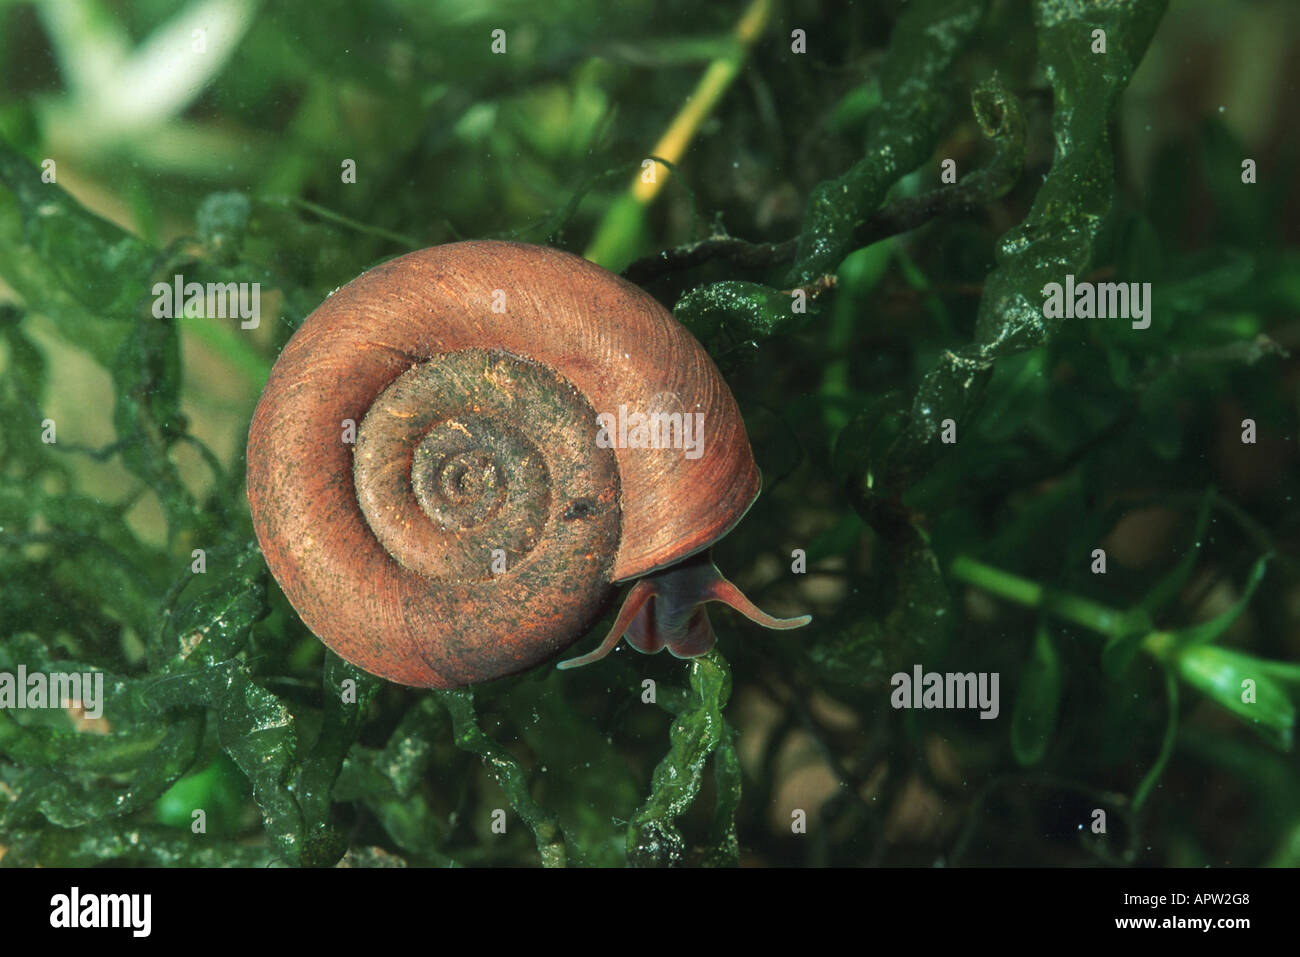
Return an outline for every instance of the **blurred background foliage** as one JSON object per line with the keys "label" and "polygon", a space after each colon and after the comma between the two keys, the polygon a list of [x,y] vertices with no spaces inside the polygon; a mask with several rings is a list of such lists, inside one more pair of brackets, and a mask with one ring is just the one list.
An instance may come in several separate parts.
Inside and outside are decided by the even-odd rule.
{"label": "blurred background foliage", "polygon": [[[160,0],[2,0],[0,21],[0,669],[104,670],[106,712],[0,710],[0,859],[5,865],[202,864],[1294,865],[1300,861],[1300,777],[1292,742],[1300,687],[1298,199],[1293,111],[1300,9],[1288,0],[955,0],[699,3]],[[422,246],[484,236],[542,242],[586,254],[646,287],[701,338],[734,388],[765,476],[765,492],[745,522],[716,549],[720,567],[774,613],[814,612],[811,628],[765,634],[719,611],[720,649],[693,664],[621,651],[596,667],[561,674],[549,667],[469,691],[436,694],[381,684],[324,652],[282,597],[253,542],[242,485],[246,424],[275,354],[328,292],[379,261]],[[1150,329],[1119,320],[1043,320],[1040,287],[1065,275],[1154,285]],[[912,669],[1001,673],[1001,713],[892,710],[888,676]],[[151,316],[151,285],[180,271],[187,280],[261,282],[263,323]],[[807,574],[790,573],[794,548],[807,550]],[[791,313],[792,289],[808,294],[807,313]],[[339,701],[346,680],[357,681],[358,704]]]}

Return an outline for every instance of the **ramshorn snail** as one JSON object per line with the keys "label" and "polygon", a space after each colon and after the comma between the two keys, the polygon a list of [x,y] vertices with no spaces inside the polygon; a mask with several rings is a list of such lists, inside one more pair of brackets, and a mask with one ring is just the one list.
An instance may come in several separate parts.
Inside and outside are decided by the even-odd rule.
{"label": "ramshorn snail", "polygon": [[586,664],[607,654],[624,633],[637,650],[689,657],[706,653],[715,641],[702,602],[723,601],[767,628],[797,628],[810,618],[775,619],[758,610],[713,567],[706,550],[737,523],[759,492],[759,476],[735,401],[704,348],[649,295],[586,260],[544,247],[502,242],[465,242],[421,250],[381,264],[332,294],[295,332],[275,364],[249,429],[247,487],[256,533],[270,569],[306,625],[339,655],[366,671],[409,686],[448,688],[516,673],[550,659],[586,632],[608,604],[617,583],[636,580],[609,635],[597,650],[560,666]]}

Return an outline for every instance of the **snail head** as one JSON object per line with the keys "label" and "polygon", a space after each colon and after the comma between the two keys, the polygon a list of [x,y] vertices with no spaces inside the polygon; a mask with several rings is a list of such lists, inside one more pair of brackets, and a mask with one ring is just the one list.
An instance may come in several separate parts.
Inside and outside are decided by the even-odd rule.
{"label": "snail head", "polygon": [[809,615],[786,619],[775,618],[760,610],[731,582],[724,577],[713,562],[709,549],[640,579],[629,592],[607,636],[597,648],[588,654],[560,662],[557,668],[570,669],[599,661],[609,654],[625,635],[632,647],[645,654],[654,654],[666,648],[677,658],[699,657],[712,649],[715,637],[705,606],[709,602],[722,602],[764,628],[780,630],[799,628],[812,622]]}

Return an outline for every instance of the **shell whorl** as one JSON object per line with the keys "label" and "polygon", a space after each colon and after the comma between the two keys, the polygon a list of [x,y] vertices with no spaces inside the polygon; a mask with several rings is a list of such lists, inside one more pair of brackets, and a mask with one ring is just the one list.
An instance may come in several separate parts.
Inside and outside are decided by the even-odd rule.
{"label": "shell whorl", "polygon": [[[412,686],[453,687],[521,671],[553,656],[584,633],[603,609],[615,583],[667,565],[705,547],[735,524],[758,492],[758,476],[735,402],[703,348],[649,295],[588,262],[555,250],[513,243],[469,242],[426,249],[383,263],[337,291],[306,319],[278,358],[249,428],[248,492],[257,535],[270,568],[303,621],[339,655],[370,672]],[[597,447],[596,413],[647,407],[663,395],[675,396],[684,411],[703,412],[707,431],[698,459],[667,450]],[[357,424],[355,447],[342,439],[347,419]]]}

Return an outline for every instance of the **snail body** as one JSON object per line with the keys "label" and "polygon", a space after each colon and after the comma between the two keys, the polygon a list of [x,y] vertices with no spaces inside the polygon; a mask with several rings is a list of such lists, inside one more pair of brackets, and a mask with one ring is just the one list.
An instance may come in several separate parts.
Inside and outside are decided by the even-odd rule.
{"label": "snail body", "polygon": [[[633,285],[576,256],[539,246],[487,241],[451,244],[415,252],[379,265],[332,294],[296,331],[275,363],[249,429],[247,487],[254,527],[269,567],[304,623],[340,656],[366,671],[405,685],[448,689],[523,671],[553,657],[591,628],[622,582],[636,581],[608,639],[593,653],[560,666],[586,664],[611,650],[624,632],[639,651],[704,654],[714,641],[701,603],[725,600],[769,627],[797,627],[808,619],[772,620],[751,606],[707,561],[706,549],[737,523],[759,492],[759,476],[735,401],[704,349],[655,300]],[[621,409],[649,410],[667,400],[707,428],[693,458],[680,448],[647,448],[597,441],[604,419]]]}

